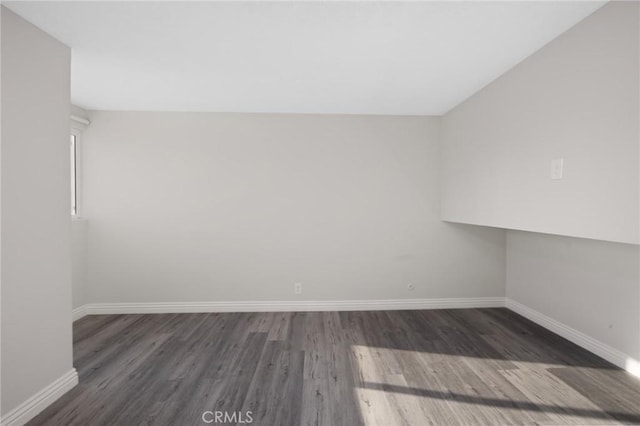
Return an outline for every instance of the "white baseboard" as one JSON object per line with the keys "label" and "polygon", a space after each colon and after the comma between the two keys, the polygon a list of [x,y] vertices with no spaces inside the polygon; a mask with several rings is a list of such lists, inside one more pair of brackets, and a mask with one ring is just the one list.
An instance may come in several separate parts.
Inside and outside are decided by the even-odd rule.
{"label": "white baseboard", "polygon": [[89,305],[85,304],[72,310],[72,321],[75,321],[87,315],[89,310]]}
{"label": "white baseboard", "polygon": [[636,376],[640,377],[640,361],[636,360],[632,357],[596,339],[566,325],[548,316],[511,299],[506,298],[506,307],[511,310],[576,344]]}
{"label": "white baseboard", "polygon": [[237,312],[274,312],[289,311],[293,312],[316,311],[347,311],[433,309],[475,308],[504,307],[504,297],[480,297],[478,298],[405,299],[369,300],[300,301],[237,301],[215,302],[162,302],[140,303],[91,303],[74,309],[73,314],[74,321],[86,315],[111,314],[177,313]]}
{"label": "white baseboard", "polygon": [[289,311],[294,312],[317,311],[357,311],[380,310],[407,310],[505,307],[523,316],[631,373],[640,377],[640,361],[635,359],[620,351],[533,309],[511,299],[500,297],[479,297],[475,298],[404,299],[370,300],[299,301],[238,301],[216,302],[161,302],[139,303],[93,303],[84,305],[73,310],[74,321],[88,315],[111,314],[181,313],[236,312],[274,312]]}
{"label": "white baseboard", "polygon": [[1,426],[22,426],[67,392],[78,384],[78,376],[75,369],[72,369],[41,390],[33,396],[3,416],[0,422]]}

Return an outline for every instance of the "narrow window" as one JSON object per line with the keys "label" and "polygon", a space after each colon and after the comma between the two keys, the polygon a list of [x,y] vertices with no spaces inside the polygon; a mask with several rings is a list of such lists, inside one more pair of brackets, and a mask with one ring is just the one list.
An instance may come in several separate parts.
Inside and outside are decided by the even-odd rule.
{"label": "narrow window", "polygon": [[73,216],[77,215],[77,156],[76,135],[71,135],[70,139],[71,171],[71,215]]}

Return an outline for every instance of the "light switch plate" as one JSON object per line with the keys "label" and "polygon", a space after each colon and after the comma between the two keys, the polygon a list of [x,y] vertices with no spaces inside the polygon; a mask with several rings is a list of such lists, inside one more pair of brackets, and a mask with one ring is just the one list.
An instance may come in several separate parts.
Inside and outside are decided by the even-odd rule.
{"label": "light switch plate", "polygon": [[556,158],[558,159],[553,159],[551,163],[551,179],[555,180],[562,179],[563,177],[563,158]]}

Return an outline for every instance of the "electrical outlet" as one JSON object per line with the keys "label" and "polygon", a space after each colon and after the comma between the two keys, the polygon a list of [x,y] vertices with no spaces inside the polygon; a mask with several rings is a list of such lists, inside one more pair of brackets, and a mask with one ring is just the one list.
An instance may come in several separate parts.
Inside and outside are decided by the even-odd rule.
{"label": "electrical outlet", "polygon": [[415,285],[411,283],[410,282],[407,286],[408,291],[414,291],[415,287]]}
{"label": "electrical outlet", "polygon": [[298,283],[300,282],[294,284],[294,293],[297,294],[302,294],[302,283]]}

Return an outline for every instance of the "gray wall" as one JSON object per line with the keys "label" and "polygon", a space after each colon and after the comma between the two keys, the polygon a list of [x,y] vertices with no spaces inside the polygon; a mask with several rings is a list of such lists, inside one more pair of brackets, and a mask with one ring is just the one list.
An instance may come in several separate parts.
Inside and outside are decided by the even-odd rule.
{"label": "gray wall", "polygon": [[71,226],[71,242],[72,264],[72,306],[74,309],[80,307],[88,302],[87,295],[88,269],[87,260],[88,253],[87,248],[87,243],[88,221],[81,219],[73,219]]}
{"label": "gray wall", "polygon": [[6,9],[2,7],[2,131],[2,186],[1,190],[2,204],[1,278],[2,282],[2,355],[2,414],[5,414],[72,369],[69,167],[69,104],[70,52],[68,48]]}
{"label": "gray wall", "polygon": [[640,246],[516,231],[508,231],[507,236],[507,297],[527,306],[600,341],[640,361]]}
{"label": "gray wall", "polygon": [[[504,231],[440,222],[439,198],[440,119],[411,117],[185,113],[93,112],[84,137],[84,214],[89,222],[89,302],[155,302],[273,300],[328,300],[504,296]],[[303,295],[293,295],[294,282],[303,282]],[[408,282],[417,286],[412,293],[407,290]]]}
{"label": "gray wall", "polygon": [[[639,86],[640,64],[639,2],[610,2],[446,115],[444,119],[443,184],[442,216],[444,220],[563,235],[638,244],[640,223],[639,192],[640,131]],[[564,157],[564,180],[550,179],[551,160]]]}
{"label": "gray wall", "polygon": [[[82,140],[85,124],[74,119],[71,119],[71,131],[76,137],[76,151],[77,155],[76,172],[77,212],[71,223],[72,278],[72,307],[75,309],[87,303],[87,284],[88,278],[87,259],[88,255],[87,246],[87,236],[89,223],[83,216],[82,202],[83,200],[83,163],[82,158],[83,154],[82,149],[83,145]],[[71,105],[71,114],[75,117],[86,120],[88,119],[88,114],[85,110],[74,105]]]}
{"label": "gray wall", "polygon": [[[540,50],[445,116],[443,120],[444,132],[442,217],[446,220],[481,224],[539,232],[507,231],[506,289],[507,297],[635,358],[640,360],[640,270],[638,242],[639,210],[639,96],[639,4],[635,2],[611,2]],[[561,180],[550,180],[550,161],[564,156],[566,176]]]}

